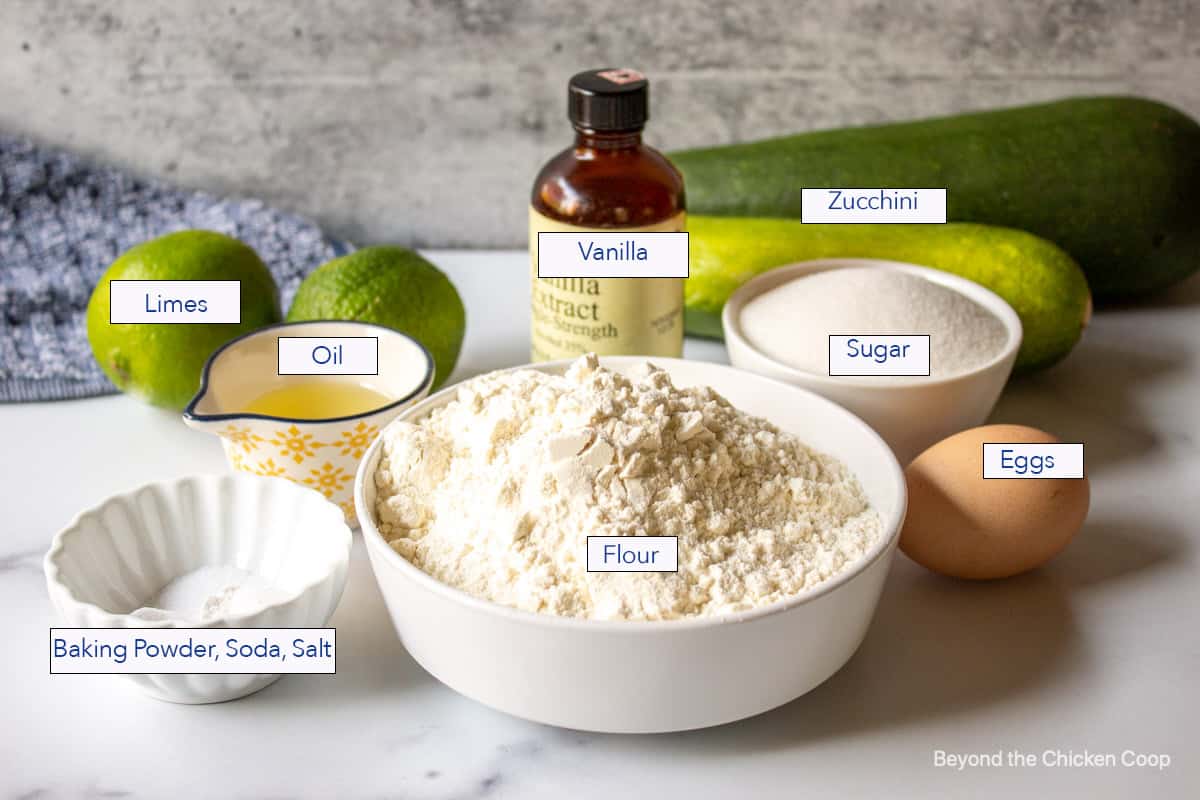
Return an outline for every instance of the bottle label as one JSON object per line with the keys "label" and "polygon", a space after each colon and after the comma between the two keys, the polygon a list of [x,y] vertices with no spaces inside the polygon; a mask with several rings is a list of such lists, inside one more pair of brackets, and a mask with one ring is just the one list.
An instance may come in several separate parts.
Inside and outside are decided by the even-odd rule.
{"label": "bottle label", "polygon": [[689,236],[687,232],[552,232],[542,231],[537,233],[538,241],[537,277],[541,279],[552,278],[687,278],[689,267]]}
{"label": "bottle label", "polygon": [[[573,358],[590,351],[603,355],[637,355],[677,357],[682,353],[683,329],[683,280],[677,277],[615,278],[538,278],[539,233],[606,233],[679,232],[685,229],[686,216],[683,212],[656,225],[624,229],[595,229],[569,225],[546,217],[530,208],[530,225],[532,328],[532,359],[538,361]],[[646,274],[655,274],[654,268],[647,268]]]}

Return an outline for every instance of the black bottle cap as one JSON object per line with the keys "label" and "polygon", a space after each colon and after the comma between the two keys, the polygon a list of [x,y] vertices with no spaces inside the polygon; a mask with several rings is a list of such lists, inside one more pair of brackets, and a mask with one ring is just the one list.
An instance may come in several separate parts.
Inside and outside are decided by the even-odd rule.
{"label": "black bottle cap", "polygon": [[568,89],[568,116],[573,124],[586,130],[601,131],[629,131],[642,129],[649,117],[648,108],[648,81],[641,73],[631,69],[609,68],[582,72],[570,78]]}

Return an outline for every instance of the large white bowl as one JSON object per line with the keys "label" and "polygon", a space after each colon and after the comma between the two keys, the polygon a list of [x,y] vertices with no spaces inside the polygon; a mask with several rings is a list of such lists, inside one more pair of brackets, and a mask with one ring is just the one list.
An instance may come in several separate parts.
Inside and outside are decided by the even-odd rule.
{"label": "large white bowl", "polygon": [[[882,536],[861,562],[818,588],[760,609],[717,618],[650,622],[591,621],[528,613],[480,599],[437,581],[397,554],[383,539],[376,526],[374,474],[381,455],[381,439],[368,450],[356,477],[356,505],[369,557],[399,636],[411,655],[436,678],[466,696],[519,717],[570,728],[607,732],[663,732],[708,727],[754,715],[795,699],[827,679],[847,661],[861,643],[875,609],[890,564],[906,509],[906,491],[902,471],[888,447],[867,425],[835,404],[792,386],[721,365],[655,357],[678,386],[709,385],[741,409],[766,418],[820,450],[838,457],[855,473],[882,520]],[[456,389],[441,391],[403,413],[397,421],[415,421],[453,399]],[[646,359],[635,357],[605,357],[603,365],[625,372]],[[570,362],[555,362],[527,367],[559,373]],[[581,549],[589,531],[577,531]]]}
{"label": "large white bowl", "polygon": [[[798,263],[771,270],[748,281],[729,298],[722,312],[724,338],[732,365],[813,391],[847,408],[872,426],[892,448],[902,464],[906,464],[930,446],[948,436],[985,423],[1012,371],[1022,339],[1022,327],[1018,315],[1005,300],[979,284],[945,272],[911,264],[871,259],[825,259]],[[914,377],[876,378],[836,377],[798,370],[764,354],[749,342],[741,330],[740,317],[743,306],[759,294],[791,281],[814,273],[851,267],[868,267],[909,273],[953,289],[982,305],[1000,319],[1009,334],[1005,347],[996,357],[968,372],[944,378]]]}
{"label": "large white bowl", "polygon": [[[171,482],[149,484],[81,512],[54,540],[43,564],[50,598],[65,626],[81,628],[271,628],[324,626],[337,606],[345,584],[352,536],[340,509],[317,492],[281,478],[229,475],[188,477]],[[198,623],[155,622],[129,615],[176,577],[209,565],[231,565],[258,575],[289,596],[253,614]],[[197,674],[163,673],[124,675],[153,697],[179,703],[225,702],[258,691],[278,679],[279,674]]]}

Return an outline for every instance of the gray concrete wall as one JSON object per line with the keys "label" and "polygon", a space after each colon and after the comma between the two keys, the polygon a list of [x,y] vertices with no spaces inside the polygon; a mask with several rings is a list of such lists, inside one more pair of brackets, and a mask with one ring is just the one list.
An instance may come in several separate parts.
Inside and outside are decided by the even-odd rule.
{"label": "gray concrete wall", "polygon": [[1090,93],[1129,92],[1162,98],[1200,117],[1200,4],[1194,0],[1075,0],[1068,2],[973,0],[768,0],[764,2],[662,0],[618,6],[607,3],[456,0],[452,2],[181,0],[107,0],[103,2],[4,0],[0,5],[0,126],[195,187],[256,196],[316,217],[332,232],[362,242],[387,241],[428,246],[525,246],[525,210],[530,181],[542,161],[570,140],[564,113],[565,80],[576,69],[607,65],[635,65],[653,79],[651,142],[669,148],[743,140],[819,127],[899,119]]}

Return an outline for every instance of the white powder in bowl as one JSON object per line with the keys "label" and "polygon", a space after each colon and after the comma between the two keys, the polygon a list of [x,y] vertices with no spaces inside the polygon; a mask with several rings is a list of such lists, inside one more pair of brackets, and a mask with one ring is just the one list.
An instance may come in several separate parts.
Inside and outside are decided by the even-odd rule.
{"label": "white powder in bowl", "polygon": [[205,566],[175,578],[131,614],[147,621],[173,620],[180,623],[198,624],[226,618],[253,614],[275,603],[288,599],[289,595],[274,586],[258,575],[230,565]]}
{"label": "white powder in bowl", "polygon": [[[743,335],[753,347],[774,360],[806,372],[829,375],[829,334],[930,334],[930,377],[947,377],[971,371],[998,357],[1008,343],[1008,333],[1002,321],[982,305],[953,289],[911,273],[872,267],[848,267],[815,273],[784,283],[749,300],[741,310],[739,322]],[[892,378],[881,375],[874,380],[886,381]]]}
{"label": "white powder in bowl", "polygon": [[[719,615],[766,605],[822,583],[860,560],[881,534],[881,523],[852,474],[837,459],[815,452],[766,421],[740,412],[710,388],[677,389],[665,372],[648,365],[632,379],[599,366],[595,355],[578,359],[563,376],[528,370],[482,376],[463,384],[454,400],[417,424],[394,423],[383,434],[383,454],[375,475],[379,529],[398,553],[435,578],[477,596],[528,611],[587,618],[657,620]],[[590,536],[678,536],[679,571],[673,573],[587,572],[586,537]]]}

